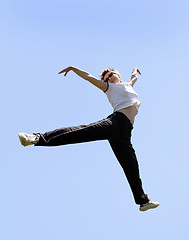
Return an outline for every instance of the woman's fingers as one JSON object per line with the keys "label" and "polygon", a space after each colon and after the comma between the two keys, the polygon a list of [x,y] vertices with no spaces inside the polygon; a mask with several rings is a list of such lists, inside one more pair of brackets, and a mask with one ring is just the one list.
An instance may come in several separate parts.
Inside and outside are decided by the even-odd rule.
{"label": "woman's fingers", "polygon": [[133,75],[133,73],[136,74],[137,70],[137,68],[134,68],[132,72]]}
{"label": "woman's fingers", "polygon": [[58,73],[59,74],[60,74],[64,72],[64,70],[63,70]]}
{"label": "woman's fingers", "polygon": [[60,74],[65,72],[64,76],[68,75],[67,74],[71,69],[71,67],[68,67],[64,69],[57,74]]}
{"label": "woman's fingers", "polygon": [[138,68],[135,68],[132,73],[132,74],[136,74],[138,72],[141,76],[141,73]]}
{"label": "woman's fingers", "polygon": [[61,71],[57,74],[61,74],[65,72],[64,76],[66,76],[69,70],[65,69]]}

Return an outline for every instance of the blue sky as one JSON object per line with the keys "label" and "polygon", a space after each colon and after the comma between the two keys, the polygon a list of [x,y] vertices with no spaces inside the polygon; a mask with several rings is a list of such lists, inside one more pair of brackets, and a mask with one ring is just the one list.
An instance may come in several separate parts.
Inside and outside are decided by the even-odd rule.
{"label": "blue sky", "polygon": [[[175,1],[120,0],[114,1],[79,1],[8,0],[0,2],[1,54],[1,133],[0,188],[1,189],[0,210],[0,240],[52,240],[71,239],[93,240],[116,239],[123,240],[127,238],[138,239],[188,239],[188,176],[188,123],[189,119],[188,98],[188,89],[189,85],[187,77],[189,49],[188,45],[189,39],[188,16],[189,2],[185,0]],[[128,81],[134,67],[138,67],[142,73],[135,85],[136,90],[142,103],[134,125],[132,141],[138,158],[144,189],[153,200],[160,202],[160,208],[142,213],[138,211],[138,206],[134,203],[133,198],[124,174],[107,142],[103,141],[51,148],[29,146],[25,148],[20,145],[17,132],[45,132],[56,128],[90,123],[101,119],[112,113],[112,109],[104,93],[72,73],[65,78],[57,73],[70,64],[89,72],[97,78],[104,68],[110,66],[118,69],[124,81]]]}

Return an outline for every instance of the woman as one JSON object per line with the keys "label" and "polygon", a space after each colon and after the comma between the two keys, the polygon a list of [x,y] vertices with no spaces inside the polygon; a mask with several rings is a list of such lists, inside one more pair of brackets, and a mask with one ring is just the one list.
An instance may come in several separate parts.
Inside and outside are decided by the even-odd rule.
{"label": "woman", "polygon": [[131,78],[127,84],[127,82],[123,82],[118,71],[112,68],[107,68],[101,72],[101,81],[84,71],[72,66],[70,66],[62,70],[59,74],[64,73],[65,77],[69,71],[72,71],[82,78],[88,81],[101,90],[106,94],[115,112],[103,120],[87,125],[83,125],[75,127],[71,127],[58,129],[43,134],[39,133],[31,135],[24,133],[19,133],[19,137],[22,145],[25,146],[31,145],[40,146],[55,146],[92,141],[101,140],[108,140],[114,153],[123,169],[132,191],[134,198],[136,204],[140,205],[139,210],[144,211],[160,206],[158,202],[154,202],[144,193],[141,180],[139,174],[138,162],[133,148],[131,142],[131,132],[133,128],[134,119],[138,112],[138,109],[140,102],[136,93],[133,89],[133,86],[137,79],[137,73],[141,74],[137,67],[133,70]]}

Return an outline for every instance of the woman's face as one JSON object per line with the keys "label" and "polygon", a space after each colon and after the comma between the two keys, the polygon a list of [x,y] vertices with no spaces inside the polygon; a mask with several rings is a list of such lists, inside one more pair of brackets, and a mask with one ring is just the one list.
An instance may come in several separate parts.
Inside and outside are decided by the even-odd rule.
{"label": "woman's face", "polygon": [[108,72],[107,72],[104,77],[104,81],[106,82],[113,83],[121,83],[122,81],[118,72],[112,71]]}

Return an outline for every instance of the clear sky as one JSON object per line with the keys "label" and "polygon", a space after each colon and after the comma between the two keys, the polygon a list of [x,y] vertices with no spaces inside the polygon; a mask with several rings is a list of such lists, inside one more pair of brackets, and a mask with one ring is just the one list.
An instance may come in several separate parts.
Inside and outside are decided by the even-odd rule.
{"label": "clear sky", "polygon": [[[0,240],[76,240],[113,240],[138,239],[143,240],[188,239],[188,201],[189,197],[188,184],[189,179],[188,144],[188,132],[189,113],[188,102],[189,14],[189,0],[140,0],[136,1],[130,0],[79,0],[52,0],[2,0],[0,4],[1,54],[0,62],[1,74],[1,122],[0,199]],[[17,132],[43,132],[63,127],[90,123],[101,119],[112,113],[112,109],[104,93],[73,73],[69,73],[66,78],[56,73],[70,65],[86,70],[98,78],[103,69],[110,66],[118,69],[124,81],[128,81],[134,67],[138,67],[142,73],[134,87],[142,103],[134,125],[132,141],[138,158],[144,190],[153,200],[161,202],[159,208],[140,213],[135,203],[126,179],[107,141],[102,141],[50,148],[29,146],[25,148],[20,144]]]}

